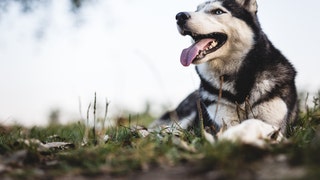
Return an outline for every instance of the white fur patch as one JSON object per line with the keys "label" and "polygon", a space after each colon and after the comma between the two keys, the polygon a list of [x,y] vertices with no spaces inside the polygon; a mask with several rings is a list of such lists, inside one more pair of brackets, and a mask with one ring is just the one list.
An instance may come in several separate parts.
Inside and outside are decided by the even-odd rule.
{"label": "white fur patch", "polygon": [[254,87],[251,95],[250,96],[250,100],[251,102],[255,102],[265,95],[266,94],[270,92],[274,88],[275,84],[274,82],[270,80],[265,79],[260,82],[257,82]]}
{"label": "white fur patch", "polygon": [[209,113],[210,118],[213,120],[221,127],[225,125],[228,127],[230,127],[240,123],[240,121],[238,117],[235,105],[231,103],[221,100],[217,103],[219,104],[214,104],[207,107],[207,109]]}
{"label": "white fur patch", "polygon": [[273,99],[263,103],[253,108],[253,114],[257,115],[256,119],[257,118],[262,119],[266,122],[272,125],[278,127],[283,129],[281,130],[285,130],[285,124],[282,123],[286,122],[284,120],[286,117],[288,109],[285,103],[281,98],[277,97]]}
{"label": "white fur patch", "polygon": [[[197,65],[198,70],[202,77],[207,81],[213,86],[217,88],[218,89],[220,89],[221,84],[220,83],[220,78],[221,74],[215,73],[217,72],[211,70],[210,65],[209,67],[207,63],[204,63]],[[224,91],[228,91],[234,94],[236,93],[234,87],[234,83],[232,82],[223,82],[222,85],[222,90]]]}
{"label": "white fur patch", "polygon": [[192,113],[188,116],[183,119],[179,120],[180,121],[175,123],[179,124],[177,126],[183,129],[187,129],[193,122],[195,118],[196,114],[194,111],[193,113]]}

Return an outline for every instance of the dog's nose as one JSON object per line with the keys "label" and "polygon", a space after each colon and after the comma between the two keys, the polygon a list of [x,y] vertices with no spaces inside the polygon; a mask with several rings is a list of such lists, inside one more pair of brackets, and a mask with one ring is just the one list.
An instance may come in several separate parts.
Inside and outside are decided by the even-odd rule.
{"label": "dog's nose", "polygon": [[192,16],[187,12],[179,12],[176,16],[177,24],[180,26],[185,25],[186,21]]}

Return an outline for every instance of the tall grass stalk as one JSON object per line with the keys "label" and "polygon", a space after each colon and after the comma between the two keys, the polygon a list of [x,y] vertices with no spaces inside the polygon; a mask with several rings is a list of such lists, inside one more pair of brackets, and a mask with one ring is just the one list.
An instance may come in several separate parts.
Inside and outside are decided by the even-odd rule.
{"label": "tall grass stalk", "polygon": [[105,124],[107,118],[109,105],[110,104],[107,98],[106,97],[105,111],[104,117],[101,123],[102,131],[103,132],[105,132],[106,129]]}
{"label": "tall grass stalk", "polygon": [[88,106],[87,111],[86,122],[84,123],[85,125],[84,124],[85,128],[85,131],[83,139],[83,143],[86,144],[88,143],[89,136],[89,132],[90,128],[89,121],[90,116],[89,115],[91,106],[91,102]]}
{"label": "tall grass stalk", "polygon": [[97,106],[96,97],[96,92],[95,92],[94,96],[94,100],[93,113],[93,117],[94,115],[93,119],[94,123],[93,121],[93,130],[92,128],[93,134],[93,141],[94,145],[97,145],[98,141],[97,142],[96,131],[96,120],[97,122],[96,115],[96,108],[97,110],[96,104]]}

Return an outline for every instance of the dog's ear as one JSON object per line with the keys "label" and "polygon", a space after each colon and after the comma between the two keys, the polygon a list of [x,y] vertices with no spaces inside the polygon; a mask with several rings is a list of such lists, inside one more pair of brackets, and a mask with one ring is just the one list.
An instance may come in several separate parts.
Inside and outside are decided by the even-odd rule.
{"label": "dog's ear", "polygon": [[258,6],[256,0],[236,0],[238,3],[250,12],[254,14],[256,14],[258,9]]}

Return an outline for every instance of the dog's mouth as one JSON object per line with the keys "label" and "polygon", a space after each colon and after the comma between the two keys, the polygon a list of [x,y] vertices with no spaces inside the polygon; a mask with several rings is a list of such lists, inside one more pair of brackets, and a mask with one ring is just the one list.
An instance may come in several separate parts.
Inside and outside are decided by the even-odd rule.
{"label": "dog's mouth", "polygon": [[182,65],[184,66],[188,66],[192,63],[196,63],[202,59],[207,55],[214,52],[223,46],[227,40],[227,35],[223,33],[216,32],[205,35],[200,35],[189,32],[186,32],[186,35],[190,35],[193,39],[196,42],[190,46],[190,47],[183,50],[181,54],[180,60]]}

